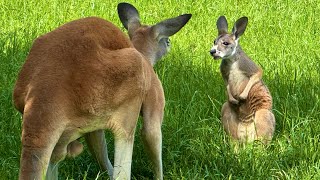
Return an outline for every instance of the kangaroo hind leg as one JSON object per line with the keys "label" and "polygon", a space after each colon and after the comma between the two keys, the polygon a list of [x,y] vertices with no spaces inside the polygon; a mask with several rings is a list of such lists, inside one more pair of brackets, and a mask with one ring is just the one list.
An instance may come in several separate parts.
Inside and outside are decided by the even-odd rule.
{"label": "kangaroo hind leg", "polygon": [[91,153],[97,161],[100,167],[103,171],[107,171],[110,178],[111,180],[113,176],[113,168],[108,156],[108,152],[107,147],[104,130],[96,130],[85,135],[85,138],[88,146]]}

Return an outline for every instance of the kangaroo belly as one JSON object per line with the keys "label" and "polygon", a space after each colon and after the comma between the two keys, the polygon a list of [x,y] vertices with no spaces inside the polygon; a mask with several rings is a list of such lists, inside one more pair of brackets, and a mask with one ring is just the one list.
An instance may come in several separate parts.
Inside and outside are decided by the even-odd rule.
{"label": "kangaroo belly", "polygon": [[238,125],[237,134],[240,141],[245,142],[251,142],[255,140],[256,135],[256,131],[255,127],[254,122],[245,123],[241,122]]}
{"label": "kangaroo belly", "polygon": [[267,109],[271,110],[272,108],[272,98],[268,89],[263,83],[262,81],[252,86],[251,90],[250,90],[247,98],[239,107],[238,111],[239,117],[240,119],[244,119],[248,118],[254,114],[257,110],[262,109]]}

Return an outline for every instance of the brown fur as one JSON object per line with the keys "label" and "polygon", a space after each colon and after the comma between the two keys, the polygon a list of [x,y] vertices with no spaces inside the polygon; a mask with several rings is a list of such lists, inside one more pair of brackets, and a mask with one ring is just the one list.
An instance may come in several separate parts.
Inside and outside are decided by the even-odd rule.
{"label": "brown fur", "polygon": [[[74,157],[81,153],[83,146],[76,140],[85,135],[90,151],[98,162],[103,171],[108,171],[110,178],[129,179],[131,170],[131,160],[135,128],[140,111],[143,116],[142,138],[149,156],[153,163],[157,180],[162,178],[161,145],[162,138],[161,129],[165,100],[162,85],[152,67],[152,63],[158,60],[150,58],[152,53],[156,54],[158,49],[158,40],[148,28],[137,26],[137,29],[129,30],[133,37],[139,40],[139,44],[132,42],[118,28],[108,21],[95,17],[90,17],[70,22],[36,39],[22,68],[15,86],[13,96],[15,107],[23,114],[22,139],[22,149],[20,169],[20,179],[58,179],[58,163],[67,156]],[[113,168],[108,157],[103,129],[110,129],[115,137],[115,160]],[[129,11],[119,11],[119,15],[127,20],[131,18],[138,18],[138,12],[131,4],[122,3],[118,5],[119,10],[126,8],[134,13],[124,14]],[[191,15],[187,15],[172,19],[176,33],[188,21]],[[136,31],[147,32],[138,37],[134,35]]]}
{"label": "brown fur", "polygon": [[232,34],[227,34],[227,24],[226,20],[223,16],[218,19],[217,24],[219,35],[210,53],[215,59],[222,58],[222,62],[220,68],[222,75],[227,87],[228,98],[228,102],[224,103],[221,111],[222,117],[222,122],[225,130],[233,138],[242,142],[251,142],[258,139],[268,143],[272,138],[275,126],[275,119],[272,110],[272,98],[268,89],[261,80],[262,74],[262,69],[257,66],[244,52],[238,44],[238,38],[245,30],[247,22],[247,18],[240,18],[235,24]]}

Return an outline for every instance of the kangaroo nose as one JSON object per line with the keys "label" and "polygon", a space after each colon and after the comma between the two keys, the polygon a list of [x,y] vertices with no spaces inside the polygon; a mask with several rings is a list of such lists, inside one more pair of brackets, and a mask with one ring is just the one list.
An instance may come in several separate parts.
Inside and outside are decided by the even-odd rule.
{"label": "kangaroo nose", "polygon": [[210,52],[211,55],[213,56],[216,52],[216,50],[215,49],[211,49]]}

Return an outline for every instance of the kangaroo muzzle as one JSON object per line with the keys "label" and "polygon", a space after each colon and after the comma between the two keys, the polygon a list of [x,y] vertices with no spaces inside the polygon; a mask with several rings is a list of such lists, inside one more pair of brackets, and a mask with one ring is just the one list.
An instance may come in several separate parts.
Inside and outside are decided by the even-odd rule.
{"label": "kangaroo muzzle", "polygon": [[209,51],[211,56],[216,60],[221,57],[217,54],[217,50],[214,48],[213,48]]}

